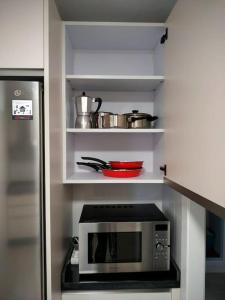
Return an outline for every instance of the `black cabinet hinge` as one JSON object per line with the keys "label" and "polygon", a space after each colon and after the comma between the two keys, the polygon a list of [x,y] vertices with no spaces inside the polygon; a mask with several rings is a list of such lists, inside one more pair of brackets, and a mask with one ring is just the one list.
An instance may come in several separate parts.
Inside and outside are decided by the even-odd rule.
{"label": "black cabinet hinge", "polygon": [[164,166],[160,166],[160,170],[164,172],[164,176],[168,175],[167,174],[167,165],[165,164]]}
{"label": "black cabinet hinge", "polygon": [[162,44],[166,43],[165,42],[168,38],[168,28],[166,28],[165,33],[161,38],[160,43]]}

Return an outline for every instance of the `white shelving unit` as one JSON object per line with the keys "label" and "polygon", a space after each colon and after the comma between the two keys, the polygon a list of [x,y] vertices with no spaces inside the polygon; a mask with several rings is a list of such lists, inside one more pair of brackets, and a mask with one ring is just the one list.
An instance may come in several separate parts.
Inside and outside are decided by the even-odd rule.
{"label": "white shelving unit", "polygon": [[[160,165],[164,164],[162,147],[164,130],[162,119],[157,108],[161,102],[159,91],[164,81],[163,62],[163,47],[160,43],[161,38],[165,31],[165,24],[161,23],[74,22],[64,22],[64,38],[63,91],[65,101],[63,111],[64,128],[63,147],[63,183],[68,184],[111,184],[126,183],[141,184],[145,183],[154,184],[163,183],[163,175],[159,170]],[[156,124],[156,128],[150,129],[82,129],[74,128],[76,113],[74,106],[74,98],[82,93],[82,91],[87,91],[88,95],[95,97],[99,97],[103,99],[102,111],[110,111],[114,113],[127,113],[136,110],[154,115],[158,115],[160,119]],[[106,161],[111,160],[144,160],[145,171],[138,177],[125,179],[105,177],[100,173],[96,173],[84,167],[77,166],[75,162],[80,161],[81,156],[87,156],[98,157]]]}

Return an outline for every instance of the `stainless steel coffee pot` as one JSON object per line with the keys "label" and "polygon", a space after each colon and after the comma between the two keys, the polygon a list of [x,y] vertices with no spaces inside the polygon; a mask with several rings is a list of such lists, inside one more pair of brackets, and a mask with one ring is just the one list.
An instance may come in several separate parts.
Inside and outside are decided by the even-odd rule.
{"label": "stainless steel coffee pot", "polygon": [[[100,98],[93,98],[86,95],[84,91],[81,96],[76,97],[75,106],[76,104],[76,111],[77,115],[75,125],[76,128],[92,128],[91,115],[91,113],[97,113],[99,110],[102,104],[102,99]],[[92,112],[92,104],[94,103],[97,102],[98,104],[97,108],[95,112]]]}

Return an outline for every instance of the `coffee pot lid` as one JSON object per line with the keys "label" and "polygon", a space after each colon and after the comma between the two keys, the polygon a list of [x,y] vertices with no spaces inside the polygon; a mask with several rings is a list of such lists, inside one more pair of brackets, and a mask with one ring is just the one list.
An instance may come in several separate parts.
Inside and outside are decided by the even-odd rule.
{"label": "coffee pot lid", "polygon": [[92,98],[90,97],[87,95],[85,95],[87,94],[83,91],[81,95],[76,97],[77,98],[83,98],[81,97]]}

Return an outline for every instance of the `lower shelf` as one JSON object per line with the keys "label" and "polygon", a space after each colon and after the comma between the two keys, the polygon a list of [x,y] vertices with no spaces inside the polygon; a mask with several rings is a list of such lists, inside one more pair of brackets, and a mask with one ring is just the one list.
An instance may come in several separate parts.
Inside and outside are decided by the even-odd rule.
{"label": "lower shelf", "polygon": [[172,260],[171,263],[170,271],[150,272],[141,273],[119,274],[109,275],[111,274],[99,274],[85,275],[79,276],[79,265],[70,265],[70,259],[73,249],[72,245],[67,254],[62,272],[61,281],[61,287],[63,291],[76,291],[95,290],[107,290],[130,289],[163,289],[180,288],[180,273],[179,269]]}
{"label": "lower shelf", "polygon": [[72,175],[64,180],[64,184],[88,184],[92,183],[97,184],[95,183],[104,184],[110,184],[117,183],[115,184],[121,183],[119,184],[129,183],[133,184],[134,183],[145,183],[160,184],[164,183],[163,176],[161,175],[148,172],[144,172],[144,173],[137,177],[127,178],[120,178],[106,177],[100,173],[94,172],[87,172],[83,173],[79,172],[81,173],[76,173]]}

